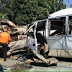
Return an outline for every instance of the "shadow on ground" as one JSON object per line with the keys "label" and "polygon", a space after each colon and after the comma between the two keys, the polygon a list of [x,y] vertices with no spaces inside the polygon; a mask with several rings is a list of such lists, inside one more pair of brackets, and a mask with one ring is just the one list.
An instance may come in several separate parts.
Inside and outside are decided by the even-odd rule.
{"label": "shadow on ground", "polygon": [[46,63],[42,63],[33,62],[29,63],[34,66],[46,67],[47,67],[50,66],[48,67],[52,66],[56,66],[56,64],[47,65]]}

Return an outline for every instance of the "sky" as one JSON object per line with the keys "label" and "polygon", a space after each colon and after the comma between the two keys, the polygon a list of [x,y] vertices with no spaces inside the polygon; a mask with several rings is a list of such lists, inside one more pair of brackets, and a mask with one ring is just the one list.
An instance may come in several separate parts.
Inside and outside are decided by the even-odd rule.
{"label": "sky", "polygon": [[69,2],[68,4],[68,0],[64,0],[64,4],[68,5],[67,6],[68,9],[70,5],[71,3],[72,5],[72,0],[69,0]]}

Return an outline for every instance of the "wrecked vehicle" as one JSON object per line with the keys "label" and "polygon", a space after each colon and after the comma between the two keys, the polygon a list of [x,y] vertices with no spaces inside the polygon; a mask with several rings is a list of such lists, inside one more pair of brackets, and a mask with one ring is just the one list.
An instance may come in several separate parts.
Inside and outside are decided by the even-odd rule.
{"label": "wrecked vehicle", "polygon": [[[25,33],[25,34],[30,31],[31,27],[33,30],[34,31],[31,30],[32,33],[33,31],[34,38],[35,42],[34,40],[34,44],[31,40],[31,47],[33,50],[34,48],[37,53],[39,51],[38,48],[41,44],[41,41],[39,44],[38,41],[41,37],[37,38],[37,33],[41,34],[45,39],[46,40],[45,45],[47,41],[48,48],[48,52],[49,50],[48,55],[49,56],[66,57],[71,58],[72,58],[72,45],[71,47],[72,43],[72,23],[71,25],[72,21],[72,8],[67,8],[69,9],[64,9],[56,12],[50,15],[49,15],[48,19],[36,21],[29,27]],[[42,41],[44,40],[42,39],[41,39]]]}
{"label": "wrecked vehicle", "polygon": [[[57,64],[58,61],[55,59],[51,60],[53,59],[49,60],[48,59],[47,60],[48,56],[65,57],[72,58],[72,53],[71,55],[72,49],[72,45],[71,47],[72,42],[71,33],[72,29],[70,28],[72,28],[71,24],[72,20],[72,8],[68,8],[70,9],[64,9],[54,13],[48,16],[48,19],[43,20],[39,20],[32,23],[33,24],[28,25],[28,28],[25,32],[24,29],[26,28],[22,27],[21,28],[17,26],[10,21],[8,20],[1,20],[1,22],[6,22],[8,21],[8,25],[10,25],[13,30],[14,30],[12,34],[17,35],[17,33],[20,33],[22,36],[22,40],[14,41],[9,43],[11,44],[7,45],[10,47],[9,54],[10,55],[15,52],[15,53],[17,52],[21,52],[19,51],[23,52],[23,54],[24,54],[25,49],[27,50],[26,51],[30,50],[31,48],[31,52],[29,53],[32,53],[41,60],[45,63],[49,64],[53,64],[53,62]],[[16,32],[14,31],[17,30]],[[29,49],[27,49],[25,48],[28,48]],[[24,59],[24,55],[23,56]]]}

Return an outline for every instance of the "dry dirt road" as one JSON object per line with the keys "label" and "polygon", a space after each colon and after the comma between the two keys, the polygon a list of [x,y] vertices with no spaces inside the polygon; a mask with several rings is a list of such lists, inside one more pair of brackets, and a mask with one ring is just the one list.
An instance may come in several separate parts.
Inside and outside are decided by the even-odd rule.
{"label": "dry dirt road", "polygon": [[[58,66],[47,66],[44,64],[32,64],[32,68],[25,68],[25,65],[22,69],[22,71],[72,71],[72,62],[70,61],[71,62],[67,61],[66,61],[62,60],[64,61],[59,61],[57,65]],[[6,59],[8,60],[4,62],[3,59],[0,59],[0,63],[4,69],[5,71],[10,71],[10,66],[11,68],[14,64],[19,63],[20,65],[20,61],[10,59]],[[6,69],[7,69],[8,70],[6,70]]]}
{"label": "dry dirt road", "polygon": [[37,66],[33,66],[33,68],[26,71],[72,71],[72,62],[67,62],[61,61],[59,62],[58,62],[57,66],[51,66],[45,67]]}

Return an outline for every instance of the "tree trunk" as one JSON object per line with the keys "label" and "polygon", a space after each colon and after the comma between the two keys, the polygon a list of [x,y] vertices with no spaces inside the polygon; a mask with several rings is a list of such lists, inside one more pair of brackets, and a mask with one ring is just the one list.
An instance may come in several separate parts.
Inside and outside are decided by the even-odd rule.
{"label": "tree trunk", "polygon": [[9,24],[8,25],[16,28],[17,26],[11,21],[7,19],[0,19],[0,22],[5,23]]}
{"label": "tree trunk", "polygon": [[26,31],[27,27],[28,26],[18,26],[16,25],[11,21],[7,19],[0,19],[0,22],[5,23],[9,26],[11,26],[11,30],[12,29],[14,30],[9,32],[12,34],[18,33],[22,34]]}
{"label": "tree trunk", "polygon": [[25,46],[26,40],[26,38],[22,39],[24,40],[13,41],[15,42],[10,42],[8,46],[10,47],[10,50],[8,50],[12,52],[18,49],[23,49],[26,45]]}
{"label": "tree trunk", "polygon": [[35,55],[44,62],[48,64],[50,62],[46,59],[41,55],[35,51],[33,50],[34,55]]}

